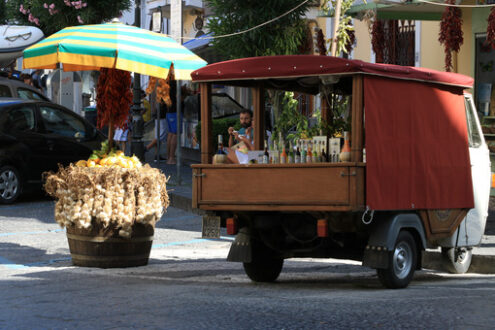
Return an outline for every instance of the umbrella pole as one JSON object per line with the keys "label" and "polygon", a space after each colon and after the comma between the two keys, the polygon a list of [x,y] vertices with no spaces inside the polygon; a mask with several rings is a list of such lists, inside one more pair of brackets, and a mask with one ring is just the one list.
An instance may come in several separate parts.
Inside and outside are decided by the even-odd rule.
{"label": "umbrella pole", "polygon": [[110,115],[108,125],[108,147],[110,152],[113,146],[114,129],[113,116],[114,115]]}
{"label": "umbrella pole", "polygon": [[177,80],[177,86],[176,103],[177,119],[176,123],[177,127],[177,139],[176,158],[177,180],[177,185],[180,186],[181,184],[181,124],[180,126],[181,120],[182,101],[181,94],[181,85],[180,80]]}
{"label": "umbrella pole", "polygon": [[[132,128],[131,153],[135,155],[143,162],[145,161],[145,152],[144,143],[142,139],[144,134],[144,122],[142,114],[143,113],[141,105],[141,81],[140,74],[134,72],[133,95],[132,118]],[[134,24],[136,27],[141,28],[141,0],[135,0],[135,20]]]}

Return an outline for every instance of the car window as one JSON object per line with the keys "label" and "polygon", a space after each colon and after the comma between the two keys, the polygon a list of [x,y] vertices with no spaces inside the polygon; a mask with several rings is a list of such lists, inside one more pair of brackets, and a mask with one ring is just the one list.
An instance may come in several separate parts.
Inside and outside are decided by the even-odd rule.
{"label": "car window", "polygon": [[40,112],[45,129],[49,133],[55,134],[68,137],[79,138],[84,138],[86,134],[86,128],[83,121],[75,116],[69,113],[57,108],[46,106],[40,106]]}
{"label": "car window", "polygon": [[482,142],[480,130],[479,130],[476,118],[472,104],[470,100],[466,98],[465,101],[466,115],[468,130],[468,134],[469,146],[472,148],[477,148],[481,146]]}
{"label": "car window", "polygon": [[9,87],[5,85],[0,85],[0,97],[12,97],[12,95]]}
{"label": "car window", "polygon": [[22,99],[37,100],[44,100],[44,98],[38,93],[29,89],[23,88],[19,88],[17,89],[18,97]]}
{"label": "car window", "polygon": [[33,131],[35,128],[35,123],[34,110],[32,106],[26,105],[21,105],[11,109],[2,114],[0,118],[0,130],[7,133],[20,132]]}

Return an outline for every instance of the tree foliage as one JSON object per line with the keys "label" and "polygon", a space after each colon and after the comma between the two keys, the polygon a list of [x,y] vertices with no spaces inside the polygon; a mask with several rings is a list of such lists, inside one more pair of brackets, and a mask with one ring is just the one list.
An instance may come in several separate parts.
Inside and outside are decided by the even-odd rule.
{"label": "tree foliage", "polygon": [[[87,24],[99,24],[121,15],[122,12],[129,9],[131,5],[131,0],[80,0],[76,1],[64,0],[51,0],[46,2],[38,0],[10,0],[6,2],[6,17],[10,19],[10,24],[31,25],[36,26],[42,30],[44,34],[48,36],[66,27]],[[0,15],[0,22],[2,18]]]}
{"label": "tree foliage", "polygon": [[[354,45],[355,41],[354,28],[352,24],[352,18],[346,14],[349,9],[350,9],[354,2],[354,0],[342,0],[341,3],[341,8],[338,27],[337,32],[335,37],[337,41],[336,56],[342,52],[349,53],[352,49]],[[325,0],[322,5],[322,10],[328,14],[332,17],[336,16],[335,15],[336,0]]]}
{"label": "tree foliage", "polygon": [[[305,42],[307,26],[304,17],[309,6],[307,2],[289,14],[269,24],[242,34],[224,38],[213,39],[213,44],[218,52],[231,59],[246,57],[274,55],[283,55],[298,54],[300,46]],[[209,21],[207,26],[214,36],[220,36],[246,30],[275,18],[300,4],[302,0],[266,0],[262,2],[253,0],[207,0],[207,6],[213,11],[214,15]]]}

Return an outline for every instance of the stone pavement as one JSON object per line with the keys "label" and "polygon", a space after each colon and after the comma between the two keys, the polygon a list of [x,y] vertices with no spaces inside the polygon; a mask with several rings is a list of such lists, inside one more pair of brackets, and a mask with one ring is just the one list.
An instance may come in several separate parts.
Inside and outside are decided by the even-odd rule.
{"label": "stone pavement", "polygon": [[[192,210],[192,175],[191,162],[185,161],[181,164],[180,176],[181,181],[178,185],[177,165],[169,165],[164,161],[156,162],[152,159],[152,155],[147,152],[146,159],[147,163],[154,167],[160,168],[169,178],[168,185],[168,189],[171,206],[201,214],[201,210]],[[495,198],[491,199],[489,213],[485,233],[480,246],[473,249],[473,257],[471,266],[469,272],[488,274],[495,274]],[[439,249],[435,250],[428,250],[423,253],[423,264],[424,268],[440,270],[444,270],[441,260],[441,254]]]}

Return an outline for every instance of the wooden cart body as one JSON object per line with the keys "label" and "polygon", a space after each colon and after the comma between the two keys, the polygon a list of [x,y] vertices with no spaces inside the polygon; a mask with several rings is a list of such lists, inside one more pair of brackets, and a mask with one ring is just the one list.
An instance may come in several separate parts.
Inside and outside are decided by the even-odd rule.
{"label": "wooden cart body", "polygon": [[[271,218],[276,218],[274,226],[280,226],[286,219],[300,217],[301,225],[307,222],[314,226],[321,220],[330,225],[325,230],[332,233],[344,233],[355,239],[347,253],[336,252],[338,244],[331,248],[334,252],[322,252],[321,248],[312,250],[307,247],[280,252],[283,258],[295,256],[328,256],[352,258],[363,260],[363,264],[376,268],[388,268],[387,261],[401,230],[406,229],[414,233],[417,246],[424,249],[429,245],[434,246],[439,239],[451,236],[464,218],[468,209],[464,208],[443,210],[439,216],[436,210],[421,209],[391,210],[380,213],[371,227],[363,223],[367,207],[366,184],[367,163],[363,162],[364,132],[364,76],[384,76],[391,79],[420,81],[425,83],[461,86],[461,90],[473,85],[472,79],[461,75],[444,75],[438,72],[406,67],[379,65],[337,58],[313,56],[274,56],[229,61],[213,64],[192,73],[193,81],[200,83],[201,103],[201,164],[193,165],[193,207],[207,212],[209,216],[216,216],[224,224],[226,218],[237,219],[246,230],[238,235],[229,255],[229,260],[250,263],[257,248],[253,247],[250,253],[236,253],[236,248],[251,246],[253,238],[260,239]],[[252,88],[254,120],[256,126],[254,139],[255,149],[262,150],[265,137],[264,118],[265,93],[268,88],[316,95],[327,86],[337,87],[351,95],[351,158],[349,162],[288,164],[211,164],[214,153],[212,139],[211,94],[212,84],[218,84]],[[326,102],[322,102],[321,111],[322,118],[328,121],[331,114]],[[264,237],[264,244],[273,247]]]}

